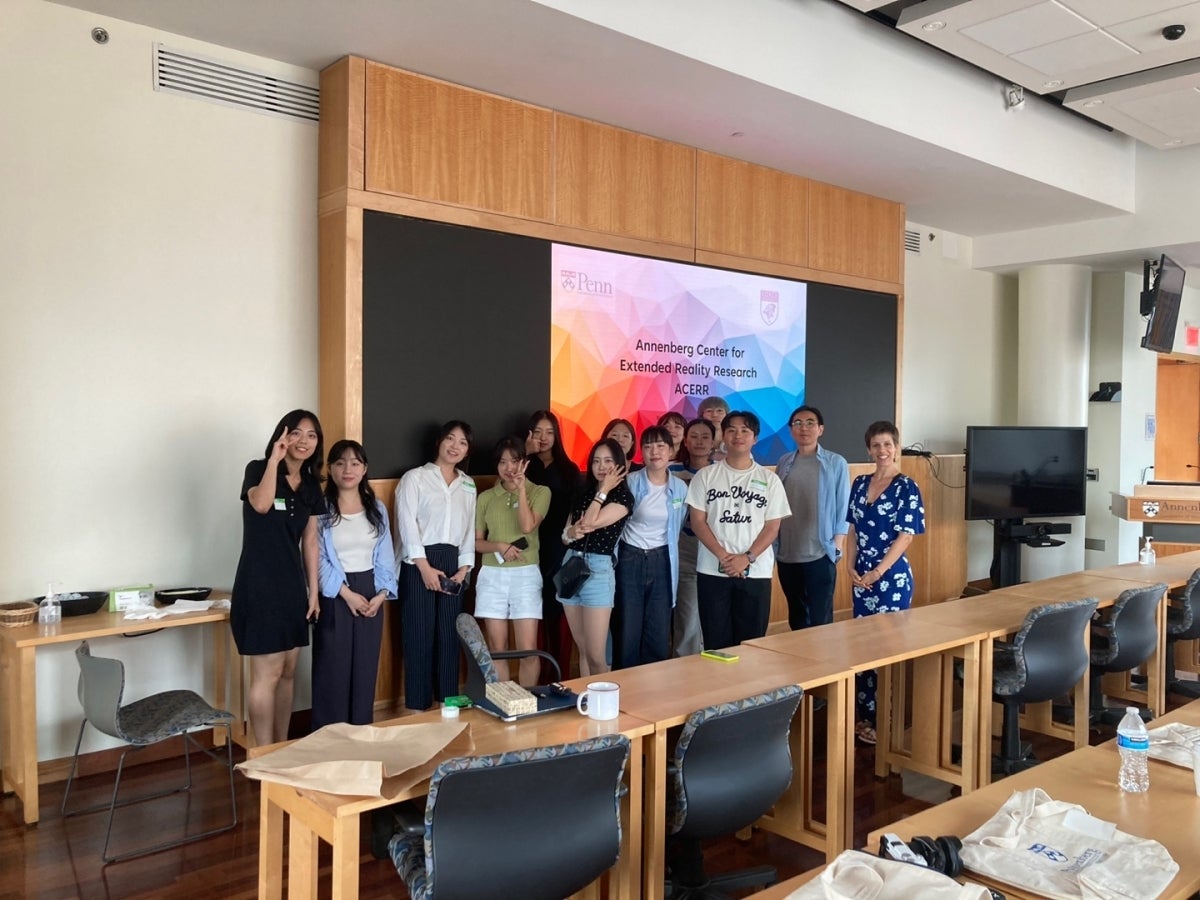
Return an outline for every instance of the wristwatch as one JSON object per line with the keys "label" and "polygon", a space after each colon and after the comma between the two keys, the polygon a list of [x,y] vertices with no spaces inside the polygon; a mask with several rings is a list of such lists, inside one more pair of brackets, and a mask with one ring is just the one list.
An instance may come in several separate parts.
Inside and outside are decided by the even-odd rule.
{"label": "wristwatch", "polygon": [[607,499],[607,493],[602,491],[595,493],[593,500],[594,499],[602,503]]}
{"label": "wristwatch", "polygon": [[748,550],[745,553],[750,564],[752,564],[756,561],[757,557],[752,551]]}

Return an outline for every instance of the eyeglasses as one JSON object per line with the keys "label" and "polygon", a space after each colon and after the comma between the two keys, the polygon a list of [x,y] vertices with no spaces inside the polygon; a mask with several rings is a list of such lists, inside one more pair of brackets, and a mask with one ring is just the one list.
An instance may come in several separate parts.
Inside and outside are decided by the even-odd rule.
{"label": "eyeglasses", "polygon": [[791,427],[808,428],[813,428],[818,427],[820,423],[814,419],[795,419],[789,423]]}

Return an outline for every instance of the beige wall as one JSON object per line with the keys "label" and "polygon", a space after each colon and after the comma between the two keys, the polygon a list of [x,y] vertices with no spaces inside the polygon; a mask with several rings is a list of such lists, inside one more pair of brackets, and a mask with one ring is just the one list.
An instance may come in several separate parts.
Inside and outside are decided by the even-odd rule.
{"label": "beige wall", "polygon": [[[921,234],[921,254],[906,252],[902,394],[903,444],[920,443],[936,453],[962,453],[967,425],[1012,424],[1015,420],[1017,278],[971,269],[972,242],[969,238],[910,222],[905,227]],[[968,522],[968,579],[987,578],[992,556],[992,531],[987,523]],[[965,484],[965,472],[941,473],[944,480],[956,485]]]}
{"label": "beige wall", "polygon": [[[244,462],[261,453],[274,423],[287,408],[316,404],[316,127],[151,90],[151,44],[155,41],[315,85],[316,74],[36,0],[5,0],[0,44],[0,302],[4,325],[0,330],[0,441],[8,450],[4,539],[0,544],[0,595],[11,600],[41,594],[51,577],[71,589],[100,589],[126,583],[231,585],[240,545],[238,491]],[[203,687],[209,639],[197,653],[200,635],[160,635],[98,647],[126,660],[132,694],[173,686]],[[39,734],[43,759],[68,755],[79,718],[72,647],[39,653]],[[111,42],[99,47],[88,35],[95,24],[109,29]]]}

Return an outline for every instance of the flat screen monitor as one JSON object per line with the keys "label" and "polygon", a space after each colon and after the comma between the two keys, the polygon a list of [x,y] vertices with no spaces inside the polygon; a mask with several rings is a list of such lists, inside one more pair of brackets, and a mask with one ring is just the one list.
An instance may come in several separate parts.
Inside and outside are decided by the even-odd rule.
{"label": "flat screen monitor", "polygon": [[1178,318],[1186,271],[1165,254],[1161,258],[1152,294],[1152,303],[1146,333],[1142,341],[1142,346],[1153,351],[1166,353],[1173,352]]}
{"label": "flat screen monitor", "polygon": [[1086,469],[1087,429],[1083,427],[1020,427],[970,426],[967,430],[966,453],[966,520],[1018,519],[1084,515],[1086,511]]}

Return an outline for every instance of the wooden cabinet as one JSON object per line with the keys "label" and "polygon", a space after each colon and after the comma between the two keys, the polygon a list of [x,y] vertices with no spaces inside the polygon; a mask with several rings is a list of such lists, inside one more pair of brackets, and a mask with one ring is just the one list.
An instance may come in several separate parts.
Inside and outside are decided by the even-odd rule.
{"label": "wooden cabinet", "polygon": [[804,178],[735,159],[699,152],[697,156],[696,198],[697,204],[696,249],[746,258],[766,260],[803,267],[808,265],[808,217],[809,181]]}
{"label": "wooden cabinet", "polygon": [[365,189],[546,221],[551,217],[551,154],[553,115],[549,110],[368,62],[366,66]]}
{"label": "wooden cabinet", "polygon": [[902,267],[904,214],[901,204],[813,181],[810,190],[809,215],[809,267],[817,270],[842,273],[891,282],[903,281]]}
{"label": "wooden cabinet", "polygon": [[689,246],[693,245],[695,226],[695,149],[567,115],[555,114],[555,222],[559,225],[609,233],[622,236]]}

